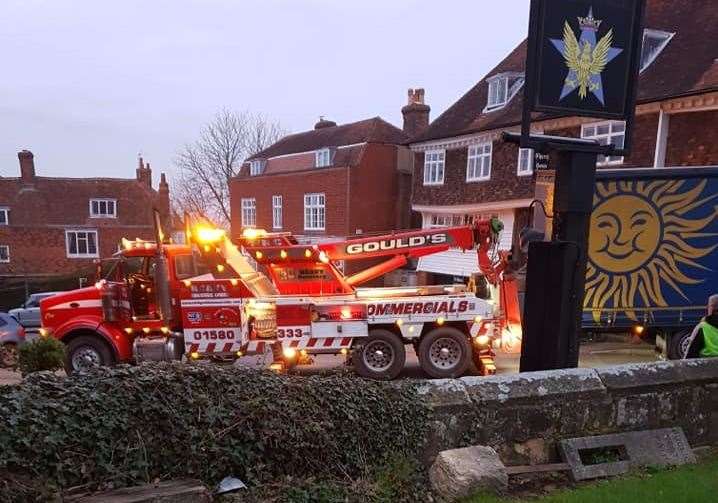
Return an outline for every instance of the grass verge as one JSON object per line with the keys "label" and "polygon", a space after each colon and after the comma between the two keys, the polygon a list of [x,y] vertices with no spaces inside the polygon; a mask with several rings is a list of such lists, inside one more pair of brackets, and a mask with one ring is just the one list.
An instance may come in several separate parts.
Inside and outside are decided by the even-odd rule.
{"label": "grass verge", "polygon": [[605,480],[581,486],[574,489],[564,490],[535,499],[525,500],[498,497],[493,495],[477,495],[467,500],[466,503],[504,503],[508,502],[557,503],[634,503],[643,501],[653,503],[698,503],[714,501],[718,492],[718,456],[715,455],[699,464],[666,470],[649,469],[645,471],[618,479]]}

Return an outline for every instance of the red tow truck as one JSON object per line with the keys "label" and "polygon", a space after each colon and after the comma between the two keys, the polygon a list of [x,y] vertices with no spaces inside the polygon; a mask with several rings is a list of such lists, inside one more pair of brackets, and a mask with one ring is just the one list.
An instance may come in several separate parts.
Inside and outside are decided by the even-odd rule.
{"label": "red tow truck", "polygon": [[[496,251],[501,224],[496,218],[461,227],[404,231],[331,243],[302,244],[290,233],[271,233],[247,228],[235,244],[221,230],[205,225],[187,226],[187,244],[165,244],[160,228],[155,241],[123,240],[123,248],[113,258],[111,270],[93,286],[50,297],[41,302],[42,336],[53,336],[67,344],[67,367],[70,372],[93,366],[127,362],[216,359],[224,361],[271,350],[274,356],[273,368],[282,369],[310,361],[315,354],[344,354],[361,376],[377,379],[394,379],[404,367],[407,343],[414,345],[422,369],[432,377],[455,377],[465,373],[473,361],[484,375],[494,373],[494,348],[517,350],[521,337],[517,291],[508,253]],[[417,258],[454,248],[476,253],[483,277],[469,285],[364,288],[360,286]],[[385,260],[353,275],[345,276],[336,263],[360,259]]]}

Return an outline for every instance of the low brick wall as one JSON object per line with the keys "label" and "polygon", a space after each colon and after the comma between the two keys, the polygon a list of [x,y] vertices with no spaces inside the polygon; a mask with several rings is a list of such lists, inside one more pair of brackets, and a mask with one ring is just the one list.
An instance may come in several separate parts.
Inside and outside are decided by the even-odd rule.
{"label": "low brick wall", "polygon": [[633,364],[601,369],[572,369],[487,377],[467,377],[459,379],[427,381],[419,386],[432,405],[433,413],[430,436],[423,458],[429,464],[440,450],[479,444],[495,447],[507,465],[549,462],[557,460],[556,444],[559,439],[676,426],[682,427],[692,447],[718,443],[718,359]]}

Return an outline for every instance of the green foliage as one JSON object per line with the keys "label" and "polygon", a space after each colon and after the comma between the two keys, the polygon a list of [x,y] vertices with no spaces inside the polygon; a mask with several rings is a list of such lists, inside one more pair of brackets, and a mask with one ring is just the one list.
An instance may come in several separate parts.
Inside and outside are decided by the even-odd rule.
{"label": "green foliage", "polygon": [[406,502],[418,503],[424,501],[429,502],[426,475],[415,459],[393,457],[359,479],[314,478],[297,479],[293,477],[286,477],[271,484],[267,484],[220,498],[219,503],[354,503],[383,503]]}
{"label": "green foliage", "polygon": [[123,366],[97,369],[91,373],[64,378],[46,373],[31,374],[21,385],[0,387],[0,501],[27,501],[27,494],[18,495],[12,477],[25,477],[39,488],[54,485],[61,488],[80,486],[91,488],[118,487],[174,477],[195,477],[211,484],[230,474],[254,484],[275,481],[287,476],[303,478],[317,476],[329,479],[358,479],[369,475],[392,458],[414,459],[423,442],[429,411],[411,384],[373,382],[349,377],[293,377],[243,369],[207,365],[149,364],[136,367]]}
{"label": "green foliage", "polygon": [[18,352],[18,368],[24,376],[33,372],[58,370],[64,368],[65,354],[65,345],[58,340],[52,337],[40,337],[30,342],[20,345]]}

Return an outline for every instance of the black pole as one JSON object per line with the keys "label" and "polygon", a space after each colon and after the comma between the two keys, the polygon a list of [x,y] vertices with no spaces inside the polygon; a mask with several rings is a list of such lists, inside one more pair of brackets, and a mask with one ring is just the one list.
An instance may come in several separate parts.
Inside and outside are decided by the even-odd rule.
{"label": "black pole", "polygon": [[571,320],[565,327],[567,333],[559,337],[567,342],[565,361],[569,367],[577,367],[579,354],[579,337],[581,330],[590,223],[595,186],[596,154],[592,153],[569,151],[560,151],[558,157],[555,180],[553,237],[554,241],[574,243],[578,251],[576,267],[571,284],[565,286],[568,288],[569,310],[572,314]]}

